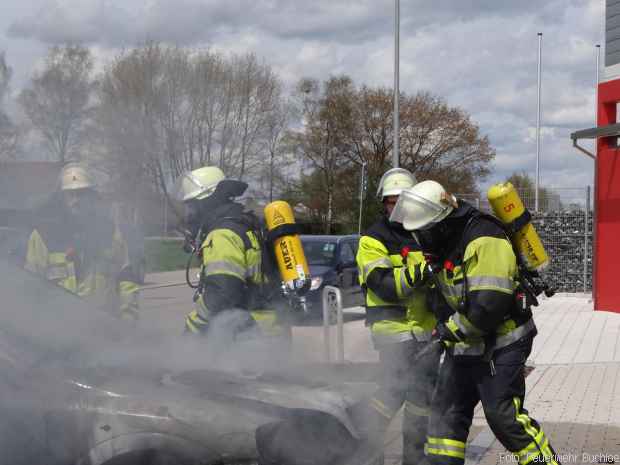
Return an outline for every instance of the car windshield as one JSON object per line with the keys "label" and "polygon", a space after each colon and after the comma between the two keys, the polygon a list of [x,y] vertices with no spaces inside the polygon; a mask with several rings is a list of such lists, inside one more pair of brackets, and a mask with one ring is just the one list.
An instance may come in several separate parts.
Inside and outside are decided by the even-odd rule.
{"label": "car windshield", "polygon": [[328,266],[333,263],[336,250],[336,242],[331,241],[309,240],[302,240],[304,252],[307,261],[309,265],[321,265]]}

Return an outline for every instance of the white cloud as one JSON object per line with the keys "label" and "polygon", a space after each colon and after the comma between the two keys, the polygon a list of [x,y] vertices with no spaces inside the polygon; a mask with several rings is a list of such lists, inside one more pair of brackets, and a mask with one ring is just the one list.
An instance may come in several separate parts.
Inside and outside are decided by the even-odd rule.
{"label": "white cloud", "polygon": [[[459,0],[412,0],[401,3],[401,90],[410,93],[422,90],[430,90],[469,112],[498,151],[490,181],[503,179],[515,171],[525,170],[533,174],[536,148],[532,132],[536,122],[537,32],[543,31],[542,179],[556,185],[567,182],[583,185],[592,180],[592,163],[573,148],[569,136],[572,131],[591,126],[594,118],[595,43],[602,39],[602,3],[598,0],[478,0],[474,2]],[[132,0],[4,0],[0,24],[9,34],[0,40],[16,70],[16,85],[22,83],[37,57],[42,55],[44,44],[75,40],[92,44],[101,63],[120,49],[151,39],[236,53],[253,52],[273,66],[289,87],[304,75],[322,79],[334,74],[348,74],[359,84],[392,87],[393,80],[393,0],[159,0],[144,2]]]}

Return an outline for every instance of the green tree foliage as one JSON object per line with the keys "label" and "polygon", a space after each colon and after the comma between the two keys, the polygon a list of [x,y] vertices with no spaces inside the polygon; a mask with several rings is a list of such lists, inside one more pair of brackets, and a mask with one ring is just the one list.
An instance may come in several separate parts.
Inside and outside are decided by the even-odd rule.
{"label": "green tree foliage", "polygon": [[[535,181],[524,171],[520,172],[516,172],[509,176],[506,181],[511,183],[517,190],[526,208],[533,211],[535,207]],[[547,188],[539,186],[539,209],[543,211],[558,210],[562,208],[560,197],[557,193]]]}

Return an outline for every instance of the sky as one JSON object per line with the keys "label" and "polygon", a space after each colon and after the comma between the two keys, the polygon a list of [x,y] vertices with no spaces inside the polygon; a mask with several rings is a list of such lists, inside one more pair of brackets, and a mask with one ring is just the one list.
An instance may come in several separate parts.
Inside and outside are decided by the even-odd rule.
{"label": "sky", "polygon": [[[517,170],[535,174],[536,146],[538,31],[543,33],[542,51],[541,186],[582,189],[593,182],[593,162],[571,146],[570,132],[594,126],[595,112],[596,43],[603,43],[604,0],[403,0],[400,7],[400,90],[409,94],[424,90],[440,95],[451,105],[466,109],[497,151],[491,175],[480,187],[502,180]],[[288,86],[302,77],[325,79],[332,75],[349,74],[357,84],[392,87],[394,80],[394,0],[2,0],[0,23],[0,50],[5,50],[10,65],[14,68],[13,94],[19,91],[50,45],[77,41],[92,47],[100,67],[122,49],[152,40],[235,53],[254,52],[272,66]]]}

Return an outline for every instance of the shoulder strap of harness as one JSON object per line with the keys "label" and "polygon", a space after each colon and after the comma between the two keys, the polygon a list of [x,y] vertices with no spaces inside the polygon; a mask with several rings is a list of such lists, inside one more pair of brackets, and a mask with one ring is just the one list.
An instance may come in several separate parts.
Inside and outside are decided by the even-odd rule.
{"label": "shoulder strap of harness", "polygon": [[[537,306],[538,302],[533,292],[528,286],[528,277],[524,275],[527,272],[521,255],[517,249],[515,244],[512,238],[510,225],[505,224],[495,216],[478,211],[468,221],[463,231],[460,243],[459,257],[462,264],[463,282],[463,291],[461,303],[465,309],[467,306],[468,284],[467,276],[463,260],[465,249],[467,244],[465,244],[465,238],[469,229],[477,219],[484,219],[491,222],[500,228],[511,245],[516,258],[519,282],[520,289],[530,295],[531,305]],[[529,305],[525,308],[520,308],[515,300],[514,308],[510,312],[512,317],[518,320],[523,319],[524,315],[531,315]]]}
{"label": "shoulder strap of harness", "polygon": [[238,234],[242,239],[246,250],[254,247],[247,234],[248,231],[252,231],[256,237],[260,249],[261,257],[261,273],[267,280],[270,284],[263,282],[259,285],[259,294],[268,295],[272,293],[270,288],[275,286],[280,280],[277,266],[272,244],[273,239],[261,224],[259,219],[251,213],[244,213],[240,216],[232,217],[225,217],[217,223],[216,228],[226,228],[231,230]]}
{"label": "shoulder strap of harness", "polygon": [[260,239],[260,227],[256,223],[250,214],[243,214],[242,216],[228,217],[224,217],[215,223],[212,229],[229,229],[236,233],[242,240],[246,250],[252,248],[253,244],[247,234],[248,231],[252,231],[257,235],[257,239]]}

